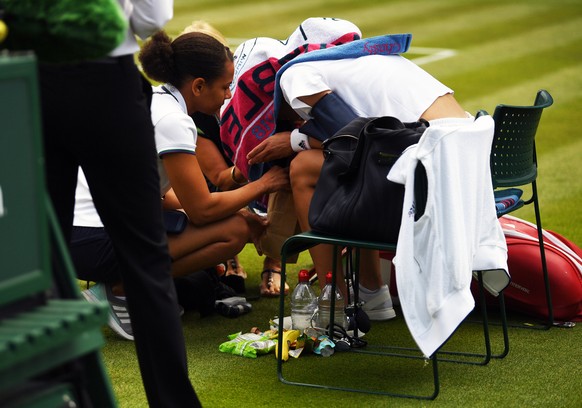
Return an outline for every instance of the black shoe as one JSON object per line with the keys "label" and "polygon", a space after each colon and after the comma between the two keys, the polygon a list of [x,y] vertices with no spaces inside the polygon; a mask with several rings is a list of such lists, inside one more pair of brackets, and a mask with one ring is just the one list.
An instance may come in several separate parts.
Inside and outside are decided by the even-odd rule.
{"label": "black shoe", "polygon": [[233,318],[248,313],[252,310],[252,305],[243,297],[231,297],[215,301],[215,305],[216,309],[220,314],[224,316]]}

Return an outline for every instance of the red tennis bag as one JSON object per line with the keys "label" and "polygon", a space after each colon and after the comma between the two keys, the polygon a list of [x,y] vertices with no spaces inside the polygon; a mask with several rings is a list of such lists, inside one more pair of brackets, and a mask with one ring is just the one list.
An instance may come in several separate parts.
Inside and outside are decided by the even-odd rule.
{"label": "red tennis bag", "polygon": [[[536,225],[509,215],[505,215],[499,219],[503,229],[508,248],[508,265],[511,282],[504,292],[506,307],[507,311],[513,311],[544,319],[548,318],[548,314],[544,280],[541,262],[537,230]],[[552,231],[543,230],[545,252],[551,291],[554,319],[558,321],[582,321],[582,250],[566,238]],[[394,253],[388,252],[381,252],[381,262],[384,281],[390,280],[390,288],[393,298],[397,298],[397,290],[394,277],[394,269],[391,263]],[[487,303],[494,307],[498,305],[498,300],[486,292]],[[472,286],[473,295],[477,298],[478,288],[474,280]]]}
{"label": "red tennis bag", "polygon": [[[506,238],[508,249],[508,266],[511,277],[511,283],[504,291],[507,310],[512,310],[537,317],[547,318],[548,314],[544,280],[541,262],[537,229],[536,225],[521,219],[509,215],[505,215],[499,219]],[[552,231],[543,230],[545,254],[550,284],[554,318],[559,321],[582,321],[582,250],[573,243],[559,234]]]}

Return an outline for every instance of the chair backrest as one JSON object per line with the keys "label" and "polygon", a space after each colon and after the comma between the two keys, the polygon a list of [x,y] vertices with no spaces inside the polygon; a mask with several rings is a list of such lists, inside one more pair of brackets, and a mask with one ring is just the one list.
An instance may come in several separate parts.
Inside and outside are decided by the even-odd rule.
{"label": "chair backrest", "polygon": [[534,181],[537,176],[537,167],[535,145],[535,137],[543,109],[552,105],[553,99],[546,90],[539,90],[533,106],[514,106],[501,104],[496,107],[493,117],[495,121],[495,132],[491,152],[491,170],[494,188],[525,185]]}

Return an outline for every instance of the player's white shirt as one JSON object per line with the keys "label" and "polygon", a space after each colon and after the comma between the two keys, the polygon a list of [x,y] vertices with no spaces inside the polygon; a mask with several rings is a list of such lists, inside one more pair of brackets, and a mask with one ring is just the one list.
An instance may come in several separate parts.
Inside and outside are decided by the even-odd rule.
{"label": "player's white shirt", "polygon": [[294,64],[283,73],[280,80],[281,89],[286,101],[305,119],[309,119],[310,107],[297,99],[302,96],[313,95],[326,90],[330,90],[335,93],[354,110],[358,116],[372,117],[379,116],[394,116],[404,122],[417,121],[421,115],[438,97],[453,91],[409,60],[398,55],[371,55],[353,59],[313,61]]}

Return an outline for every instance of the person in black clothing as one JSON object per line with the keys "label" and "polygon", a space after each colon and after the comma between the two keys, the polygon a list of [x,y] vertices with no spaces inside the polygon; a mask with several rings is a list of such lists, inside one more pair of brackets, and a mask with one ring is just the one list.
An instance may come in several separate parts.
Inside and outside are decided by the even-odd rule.
{"label": "person in black clothing", "polygon": [[134,32],[144,39],[161,28],[172,16],[172,2],[131,1],[131,7],[121,7],[129,14],[130,28],[126,40],[108,56],[98,60],[69,64],[40,64],[39,71],[47,186],[66,241],[70,242],[78,167],[82,166],[93,195],[95,205],[113,243],[119,264],[132,321],[136,350],[149,407],[197,407],[201,405],[189,379],[184,341],[175,290],[170,273],[170,259],[162,216],[162,208],[153,125],[142,78],[134,62],[133,55],[139,48]]}

